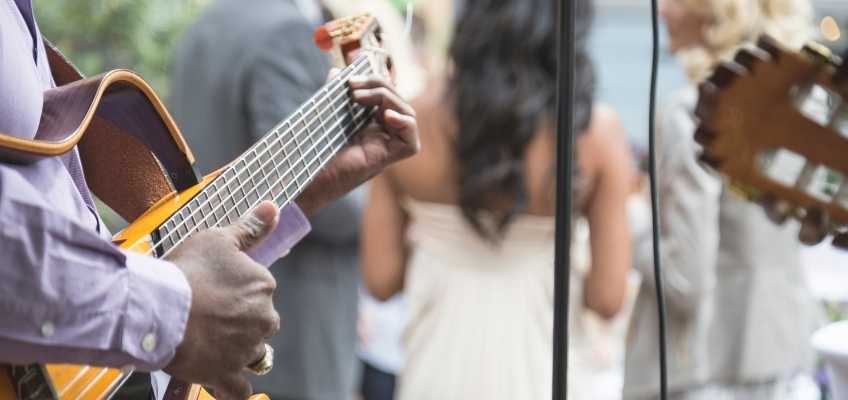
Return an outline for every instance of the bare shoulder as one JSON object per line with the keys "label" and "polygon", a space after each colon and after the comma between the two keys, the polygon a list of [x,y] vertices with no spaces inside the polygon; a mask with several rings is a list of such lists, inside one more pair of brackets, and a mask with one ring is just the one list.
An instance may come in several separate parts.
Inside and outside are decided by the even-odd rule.
{"label": "bare shoulder", "polygon": [[453,119],[451,110],[446,99],[446,85],[444,79],[436,79],[417,97],[410,102],[415,111],[418,124],[421,144],[421,150],[417,155],[397,163],[387,168],[385,175],[401,191],[415,198],[431,201],[441,201],[449,196],[440,192],[440,188],[449,187],[443,183],[453,179],[453,158],[452,145],[456,125]]}
{"label": "bare shoulder", "polygon": [[608,105],[599,103],[595,105],[589,127],[579,139],[577,146],[579,152],[586,156],[581,158],[581,165],[597,172],[615,165],[622,166],[632,162],[626,131],[617,112]]}

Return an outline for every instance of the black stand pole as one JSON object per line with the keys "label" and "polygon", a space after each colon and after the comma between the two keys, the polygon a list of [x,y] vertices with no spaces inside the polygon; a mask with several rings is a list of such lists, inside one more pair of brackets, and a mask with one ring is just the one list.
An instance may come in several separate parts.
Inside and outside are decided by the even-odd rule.
{"label": "black stand pole", "polygon": [[573,112],[575,43],[574,20],[578,0],[559,0],[558,5],[558,52],[557,119],[557,153],[556,208],[554,321],[553,338],[554,349],[553,360],[553,400],[567,400],[568,373],[569,300],[571,256],[572,192],[574,133]]}

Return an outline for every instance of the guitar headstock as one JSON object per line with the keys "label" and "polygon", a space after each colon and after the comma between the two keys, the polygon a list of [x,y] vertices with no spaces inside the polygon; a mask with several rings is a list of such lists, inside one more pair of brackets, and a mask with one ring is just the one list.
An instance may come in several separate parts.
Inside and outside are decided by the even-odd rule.
{"label": "guitar headstock", "polygon": [[346,65],[357,55],[365,51],[371,60],[374,71],[382,75],[388,76],[391,68],[391,61],[387,53],[383,48],[382,31],[376,18],[370,14],[363,14],[331,21],[318,28],[314,35],[315,44],[321,49],[331,53],[337,66]]}
{"label": "guitar headstock", "polygon": [[762,203],[772,218],[779,221],[793,216],[803,222],[799,237],[806,243],[816,243],[833,234],[835,246],[848,247],[848,67],[821,45],[811,44],[798,53],[784,49],[774,39],[763,36],[756,46],[739,51],[733,61],[721,64],[709,79],[700,85],[696,115],[700,121],[695,137],[704,149],[701,159],[726,177],[730,186],[751,200]]}

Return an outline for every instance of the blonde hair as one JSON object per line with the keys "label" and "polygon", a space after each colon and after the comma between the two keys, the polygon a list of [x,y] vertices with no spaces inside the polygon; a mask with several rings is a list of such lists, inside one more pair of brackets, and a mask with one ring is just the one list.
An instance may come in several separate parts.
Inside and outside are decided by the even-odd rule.
{"label": "blonde hair", "polygon": [[768,34],[784,45],[791,48],[799,48],[813,36],[812,17],[813,11],[809,0],[671,0],[680,2],[687,9],[705,18],[704,43],[699,46],[681,51],[679,57],[689,78],[697,83],[706,78],[718,63],[731,59],[738,49],[752,43],[762,34]]}

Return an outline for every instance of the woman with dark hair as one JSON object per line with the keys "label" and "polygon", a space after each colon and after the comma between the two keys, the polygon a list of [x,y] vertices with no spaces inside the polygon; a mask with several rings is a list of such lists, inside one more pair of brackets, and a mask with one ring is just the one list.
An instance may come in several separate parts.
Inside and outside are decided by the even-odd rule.
{"label": "woman with dark hair", "polygon": [[[450,54],[452,64],[448,75],[414,103],[422,131],[422,152],[415,158],[396,166],[374,180],[363,226],[362,265],[365,284],[375,296],[385,299],[405,288],[409,309],[409,324],[404,338],[408,359],[400,376],[398,393],[400,400],[439,399],[533,400],[550,398],[553,312],[553,255],[555,200],[555,131],[556,41],[555,0],[468,0],[459,16]],[[575,241],[575,265],[591,268],[571,281],[573,315],[585,308],[607,319],[617,315],[624,302],[631,256],[626,204],[634,172],[623,130],[613,110],[593,104],[594,72],[585,48],[591,17],[590,5],[581,2],[578,32],[577,83],[577,161],[576,214],[588,222],[591,252]],[[579,329],[574,329],[571,344],[578,349],[585,342]],[[580,377],[571,384],[574,393],[579,393]]]}

